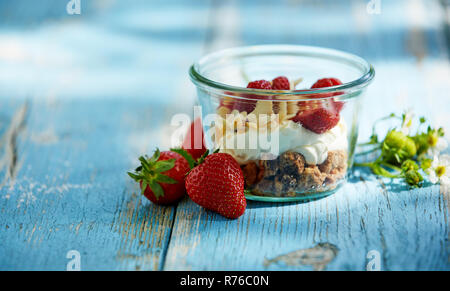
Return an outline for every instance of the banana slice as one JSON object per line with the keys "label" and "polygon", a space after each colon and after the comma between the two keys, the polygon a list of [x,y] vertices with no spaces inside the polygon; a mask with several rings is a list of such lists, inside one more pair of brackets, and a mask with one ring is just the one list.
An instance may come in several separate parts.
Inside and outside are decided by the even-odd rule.
{"label": "banana slice", "polygon": [[253,114],[257,116],[261,114],[268,114],[266,115],[272,114],[274,113],[273,108],[273,103],[272,101],[260,100],[261,101],[257,101],[255,109],[250,113]]}
{"label": "banana slice", "polygon": [[217,114],[221,116],[221,117],[225,119],[227,114],[230,114],[231,112],[231,111],[228,107],[222,106],[217,109]]}

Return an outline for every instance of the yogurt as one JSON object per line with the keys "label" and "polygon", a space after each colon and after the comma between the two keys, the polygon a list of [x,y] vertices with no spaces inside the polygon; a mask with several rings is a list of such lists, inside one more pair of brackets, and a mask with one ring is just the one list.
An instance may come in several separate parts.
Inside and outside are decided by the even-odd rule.
{"label": "yogurt", "polygon": [[[347,127],[343,119],[333,128],[322,134],[318,134],[305,128],[299,123],[294,122],[288,119],[267,133],[269,139],[278,138],[278,155],[287,151],[296,152],[302,154],[308,164],[313,165],[322,164],[327,159],[329,151],[342,150],[348,151],[348,144]],[[220,152],[227,153],[233,156],[240,164],[244,164],[258,160],[266,160],[268,151],[260,149],[258,146],[254,147],[249,146],[250,137],[255,138],[258,134],[258,129],[254,128],[249,128],[244,132],[235,132],[225,135],[220,142]],[[226,145],[238,145],[238,140],[246,140],[245,147],[233,146],[231,147]]]}

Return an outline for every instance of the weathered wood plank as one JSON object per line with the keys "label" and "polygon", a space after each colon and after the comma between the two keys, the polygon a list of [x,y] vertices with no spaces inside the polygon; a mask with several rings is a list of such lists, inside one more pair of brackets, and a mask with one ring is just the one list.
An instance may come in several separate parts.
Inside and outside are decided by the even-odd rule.
{"label": "weathered wood plank", "polygon": [[[83,2],[82,16],[70,16],[65,13],[65,2],[48,0],[31,5],[26,0],[14,4],[0,3],[0,21],[2,28],[0,32],[0,136],[10,138],[0,148],[5,164],[0,170],[0,178],[5,178],[5,186],[0,188],[0,270],[65,270],[68,260],[65,256],[70,249],[81,252],[81,270],[158,270],[162,267],[174,216],[174,207],[157,207],[139,195],[137,186],[126,176],[126,171],[135,168],[138,155],[150,152],[157,146],[170,147],[170,119],[175,113],[188,112],[195,98],[186,73],[190,63],[200,56],[206,34],[209,1],[191,5],[183,2],[137,1],[130,3],[104,1],[100,2]],[[30,97],[25,116],[18,111],[24,103],[23,97]],[[17,153],[15,163],[10,152],[11,147]],[[11,177],[9,168],[16,169],[17,173]]]}
{"label": "weathered wood plank", "polygon": [[[252,269],[271,270],[297,270],[314,269],[341,270],[365,270],[369,260],[366,256],[372,251],[380,255],[382,270],[450,270],[448,193],[440,193],[439,186],[428,185],[422,189],[413,191],[392,181],[375,178],[365,170],[358,170],[346,185],[333,196],[305,204],[269,204],[250,202],[245,215],[234,222],[202,209],[187,199],[178,206],[174,227],[164,268],[168,270],[248,270]],[[411,106],[418,114],[428,116],[435,125],[450,126],[447,111],[450,105],[449,97],[447,48],[442,44],[443,34],[438,12],[434,9],[421,9],[425,1],[409,1],[383,2],[381,15],[368,15],[364,1],[320,4],[302,1],[290,1],[286,6],[275,6],[268,2],[257,5],[244,5],[234,8],[247,17],[240,18],[241,25],[233,28],[238,38],[229,43],[254,44],[277,42],[318,45],[342,49],[361,55],[373,63],[377,70],[377,78],[369,90],[360,124],[361,139],[368,138],[373,121],[392,112],[400,113]],[[303,254],[307,259],[294,259]]]}
{"label": "weathered wood plank", "polygon": [[[375,179],[365,171],[358,173],[335,196],[305,204],[269,204],[250,202],[246,214],[234,222],[202,209],[186,198],[177,208],[156,206],[139,197],[136,186],[124,174],[135,165],[135,158],[141,153],[149,153],[157,145],[166,148],[170,145],[170,118],[174,113],[189,112],[194,90],[186,75],[188,65],[203,52],[241,44],[284,43],[316,45],[338,48],[361,55],[375,64],[378,73],[366,99],[361,121],[361,139],[368,138],[370,125],[377,118],[393,111],[398,112],[413,105],[418,114],[429,116],[435,124],[449,125],[448,50],[436,1],[427,1],[425,11],[421,13],[425,1],[383,1],[381,15],[365,14],[366,1],[257,1],[214,3],[211,16],[209,1],[198,1],[194,3],[139,0],[133,4],[107,1],[97,6],[86,1],[81,18],[69,17],[59,10],[63,5],[48,7],[53,0],[47,0],[35,9],[25,0],[16,6],[0,3],[0,22],[5,25],[0,33],[0,133],[2,137],[0,151],[0,179],[5,178],[6,186],[0,188],[0,269],[43,269],[64,270],[68,261],[65,254],[72,249],[81,252],[81,269],[141,269],[246,270],[251,269],[284,270],[325,269],[362,270],[366,268],[368,251],[374,250],[380,253],[382,270],[449,269],[449,193],[439,193],[439,187],[427,185],[424,189],[412,191],[388,181]],[[32,32],[8,29],[44,23],[50,13],[58,28],[49,23]],[[25,108],[23,99],[17,101],[18,96],[34,96]]]}
{"label": "weathered wood plank", "polygon": [[158,207],[141,198],[137,188],[126,175],[125,170],[133,167],[135,155],[141,151],[146,152],[155,146],[155,139],[137,140],[130,138],[150,131],[161,123],[153,107],[144,102],[110,101],[87,101],[57,101],[48,103],[44,101],[33,101],[28,107],[23,131],[17,138],[17,175],[8,178],[6,186],[0,188],[1,200],[0,239],[2,243],[0,249],[0,269],[41,269],[64,270],[68,261],[66,255],[69,250],[80,251],[83,270],[98,269],[159,269],[173,221],[174,207]]}
{"label": "weathered wood plank", "polygon": [[314,268],[309,264],[305,265],[297,262],[291,265],[272,259],[292,252],[313,247],[320,243],[328,243],[338,248],[337,258],[327,265],[327,270],[365,270],[368,252],[374,250],[380,253],[382,260],[382,269],[387,270],[448,269],[448,249],[446,249],[446,239],[448,228],[446,221],[446,212],[441,208],[445,203],[436,186],[412,193],[404,189],[399,193],[388,193],[375,180],[364,183],[349,183],[335,195],[325,199],[305,204],[273,205],[251,202],[244,216],[235,221],[230,221],[202,209],[187,200],[178,206],[175,224],[165,266],[166,270],[249,270],[253,269],[270,270],[305,270]]}
{"label": "weathered wood plank", "polygon": [[[79,17],[65,14],[65,6],[56,6],[64,17],[45,24],[45,14],[39,13],[59,0],[47,0],[31,5],[26,1],[21,1],[15,7],[10,0],[3,4],[10,8],[1,11],[9,11],[12,16],[5,18],[0,17],[0,58],[0,95],[9,98],[23,97],[44,98],[121,98],[125,97],[145,99],[157,106],[164,106],[177,104],[192,105],[195,97],[187,73],[192,61],[201,55],[208,28],[209,1],[203,1],[196,4],[175,1],[171,4],[166,1],[135,1],[131,4],[118,1],[81,1],[86,8]],[[40,26],[32,25],[27,29],[18,29],[14,26],[2,25],[11,17],[20,22],[21,17],[38,18]],[[103,6],[98,2],[104,2]]]}

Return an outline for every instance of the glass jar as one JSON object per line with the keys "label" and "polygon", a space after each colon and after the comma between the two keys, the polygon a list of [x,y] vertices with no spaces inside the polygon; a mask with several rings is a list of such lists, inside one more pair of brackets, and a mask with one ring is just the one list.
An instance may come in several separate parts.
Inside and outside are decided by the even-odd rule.
{"label": "glass jar", "polygon": [[[203,126],[207,147],[232,155],[241,166],[244,175],[247,199],[274,202],[307,200],[319,198],[332,194],[346,181],[347,173],[352,165],[358,131],[358,120],[363,92],[375,75],[373,67],[363,59],[354,55],[335,50],[315,47],[284,45],[264,45],[228,49],[207,55],[190,67],[190,78],[196,86],[203,117]],[[246,88],[249,81],[265,79],[271,80],[279,76],[286,76],[290,81],[290,90],[262,90]],[[338,78],[342,84],[330,87],[310,89],[317,80],[330,77]]]}

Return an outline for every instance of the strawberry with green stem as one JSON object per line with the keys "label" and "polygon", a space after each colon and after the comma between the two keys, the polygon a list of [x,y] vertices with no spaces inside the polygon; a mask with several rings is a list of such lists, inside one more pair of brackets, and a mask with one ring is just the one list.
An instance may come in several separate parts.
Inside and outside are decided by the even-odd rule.
{"label": "strawberry with green stem", "polygon": [[134,180],[139,183],[142,191],[142,194],[151,201],[156,204],[166,205],[174,203],[181,199],[186,193],[184,181],[186,175],[190,169],[190,164],[187,159],[178,153],[171,151],[160,152],[157,148],[154,154],[151,158],[142,155],[139,159],[141,165],[137,167],[134,173],[128,172],[128,175]]}
{"label": "strawberry with green stem", "polygon": [[227,218],[234,219],[244,214],[246,207],[246,200],[244,194],[244,179],[242,171],[239,165],[231,155],[223,153],[214,153],[208,156],[208,152],[197,161],[198,165],[192,169],[186,178],[186,189],[189,196],[194,202],[205,208],[216,212]]}

